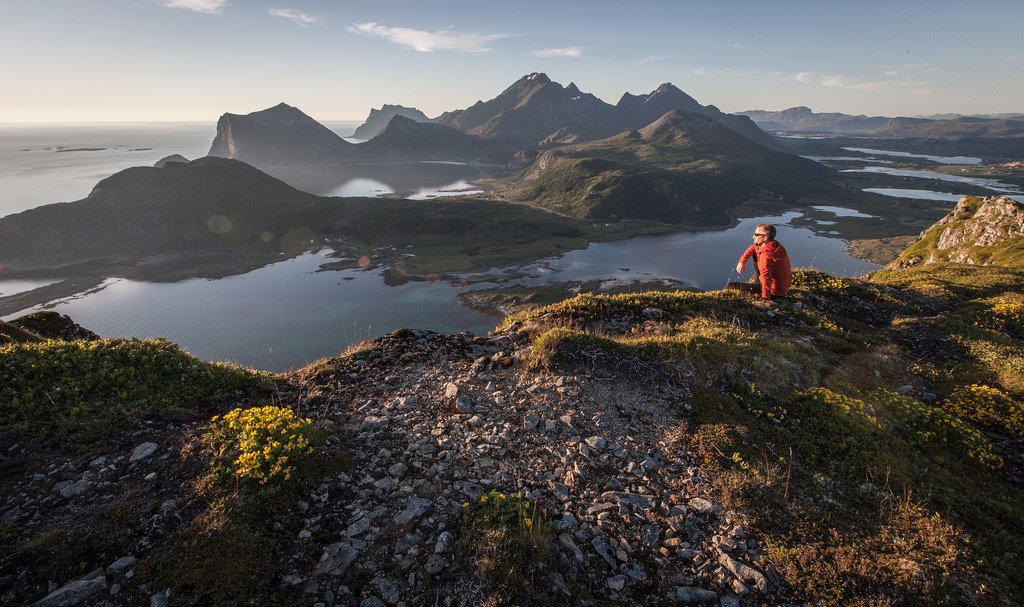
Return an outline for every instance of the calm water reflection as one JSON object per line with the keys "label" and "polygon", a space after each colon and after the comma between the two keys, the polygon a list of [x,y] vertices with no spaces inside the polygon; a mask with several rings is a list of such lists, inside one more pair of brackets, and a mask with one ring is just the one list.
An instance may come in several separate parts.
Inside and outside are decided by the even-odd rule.
{"label": "calm water reflection", "polygon": [[637,237],[627,241],[591,244],[587,249],[569,252],[559,258],[548,258],[517,268],[529,276],[515,281],[520,284],[533,285],[565,281],[606,280],[609,285],[662,278],[671,278],[703,290],[721,289],[730,278],[735,278],[734,268],[739,255],[751,244],[754,227],[760,223],[774,223],[778,230],[777,238],[786,248],[795,266],[816,268],[840,275],[860,275],[880,267],[873,263],[850,257],[845,241],[820,236],[806,228],[789,226],[789,222],[803,215],[798,212],[791,212],[778,216],[743,219],[732,229],[715,231],[682,231],[669,234]]}
{"label": "calm water reflection", "polygon": [[406,197],[424,192],[437,192],[459,183],[471,188],[471,181],[495,175],[502,167],[490,165],[475,165],[460,163],[423,162],[403,163],[266,169],[267,173],[305,192],[325,196],[362,196],[371,197],[394,193]]}
{"label": "calm water reflection", "polygon": [[165,337],[203,359],[232,361],[259,368],[281,371],[301,366],[320,357],[337,355],[345,346],[407,326],[445,332],[473,331],[482,335],[494,327],[496,320],[458,304],[455,287],[446,282],[412,283],[396,287],[386,286],[378,272],[357,270],[315,272],[326,259],[322,254],[308,254],[242,275],[216,280],[194,279],[176,283],[145,283],[122,279],[109,280],[102,290],[60,303],[54,309],[105,337]]}
{"label": "calm water reflection", "polygon": [[[334,355],[350,344],[404,327],[483,334],[495,327],[497,320],[463,306],[456,297],[460,288],[446,282],[410,282],[397,287],[385,286],[380,270],[315,271],[328,259],[322,254],[308,254],[242,275],[216,280],[195,279],[176,283],[144,283],[121,279],[110,280],[102,290],[59,303],[55,309],[105,337],[166,337],[203,359],[233,361],[250,366],[277,371],[299,367],[321,357]],[[796,266],[811,266],[836,274],[859,275],[878,266],[849,256],[843,241],[817,235],[807,228],[786,225],[802,214],[793,211],[780,216],[744,219],[731,229],[716,231],[688,231],[592,245],[556,258],[547,258],[519,267],[493,269],[496,274],[520,270],[525,274],[513,284],[538,285],[555,282],[600,280],[608,285],[661,278],[673,279],[701,289],[720,289],[734,273],[736,259],[750,243],[754,225],[765,221],[777,224],[780,241],[786,246]],[[496,284],[485,282],[470,287],[476,289],[492,287]]]}

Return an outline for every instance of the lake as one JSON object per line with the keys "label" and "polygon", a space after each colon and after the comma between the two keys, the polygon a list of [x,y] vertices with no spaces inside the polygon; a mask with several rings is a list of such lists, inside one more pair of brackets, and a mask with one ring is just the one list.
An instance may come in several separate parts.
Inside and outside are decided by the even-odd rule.
{"label": "lake", "polygon": [[[103,336],[166,337],[203,359],[231,361],[276,372],[300,367],[322,357],[335,355],[348,345],[404,327],[450,332],[468,331],[484,335],[499,321],[462,305],[456,297],[461,289],[481,289],[497,286],[491,281],[456,287],[461,281],[410,282],[396,287],[385,285],[381,269],[367,270],[317,271],[321,264],[333,261],[322,251],[273,264],[242,275],[215,280],[195,279],[174,283],[148,283],[111,278],[98,290],[57,302],[52,308]],[[703,290],[722,288],[729,279],[738,279],[733,266],[750,242],[755,224],[772,222],[778,226],[778,240],[785,245],[795,265],[815,267],[837,275],[861,275],[879,266],[848,256],[845,241],[819,236],[809,229],[788,225],[803,214],[792,211],[783,215],[743,219],[731,229],[711,231],[690,230],[590,245],[585,249],[511,268],[495,268],[483,274],[524,274],[501,284],[536,285],[570,281],[602,281],[606,287],[666,277]],[[4,317],[8,320],[25,312]]]}
{"label": "lake", "polygon": [[929,179],[960,184],[966,184],[988,189],[996,193],[1014,196],[1020,196],[1024,194],[1018,186],[993,179],[948,174],[925,170],[901,169],[886,167],[869,166],[857,169],[848,169],[840,172],[858,172],[884,174],[893,176]]}
{"label": "lake", "polygon": [[[241,275],[216,280],[196,279],[173,283],[146,283],[123,279],[109,279],[98,289],[50,304],[104,337],[166,337],[203,359],[231,361],[273,371],[293,369],[325,356],[335,355],[349,345],[403,327],[483,334],[499,321],[462,305],[457,297],[460,290],[491,288],[496,283],[452,281],[411,282],[398,286],[386,286],[381,269],[317,271],[329,259],[326,252],[313,252]],[[737,278],[733,269],[739,255],[750,243],[754,225],[763,222],[774,223],[796,266],[813,267],[838,275],[860,275],[878,266],[849,256],[845,242],[792,224],[803,216],[796,211],[774,216],[741,219],[732,229],[710,231],[690,230],[605,243],[516,267],[491,269],[490,274],[512,278],[502,284],[540,285],[568,281],[599,281],[609,286],[667,278],[701,289],[716,289]],[[99,180],[129,166],[148,165],[175,152],[192,159],[206,153],[214,134],[212,125],[103,125],[0,128],[0,187],[0,216],[49,202],[82,199]],[[493,174],[497,167],[444,163],[406,163],[397,165],[279,169],[268,172],[314,194],[356,196],[398,195],[422,199],[473,192],[474,180]],[[47,281],[0,282],[1,295],[28,290]],[[821,201],[816,212],[858,217],[857,212]],[[349,135],[359,123],[328,124],[340,135]]]}

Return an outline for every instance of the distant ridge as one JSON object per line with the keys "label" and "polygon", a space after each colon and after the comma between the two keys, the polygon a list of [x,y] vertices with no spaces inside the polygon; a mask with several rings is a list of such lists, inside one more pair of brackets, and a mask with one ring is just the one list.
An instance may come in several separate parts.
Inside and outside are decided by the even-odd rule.
{"label": "distant ridge", "polygon": [[288,166],[307,164],[327,164],[352,158],[354,146],[297,108],[281,103],[274,107],[244,115],[226,113],[218,119],[217,132],[208,155],[238,160],[260,167]]}
{"label": "distant ridge", "polygon": [[469,108],[444,113],[438,118],[438,122],[486,139],[501,139],[517,144],[530,146],[559,144],[591,139],[605,135],[614,128],[615,118],[614,108],[591,94],[583,93],[572,83],[566,87],[552,81],[544,73],[531,73],[521,78],[489,101],[479,101]]}
{"label": "distant ridge", "polygon": [[512,151],[509,145],[500,142],[484,140],[461,132],[451,127],[431,122],[417,121],[396,113],[372,140],[359,145],[359,150],[368,156],[381,160],[398,160],[413,157],[419,160],[451,160],[489,162],[503,162]]}
{"label": "distant ridge", "polygon": [[956,140],[978,138],[1002,139],[1024,137],[1024,121],[1012,114],[983,116],[964,116],[952,114],[923,117],[897,117],[854,115],[839,113],[816,113],[806,106],[798,106],[779,111],[749,110],[736,113],[750,118],[758,125],[767,130],[866,136],[885,138],[911,138],[945,140]]}
{"label": "distant ridge", "polygon": [[218,122],[217,134],[210,149],[210,156],[239,160],[260,168],[349,164],[353,163],[440,160],[504,162],[508,154],[509,145],[503,142],[486,142],[479,138],[439,124],[417,121],[394,113],[377,137],[361,144],[350,143],[297,108],[282,104],[246,115],[224,114]]}
{"label": "distant ridge", "polygon": [[892,118],[881,116],[851,115],[840,113],[816,113],[807,106],[798,106],[779,111],[749,110],[737,113],[737,115],[747,116],[760,126],[772,130],[784,130],[802,132],[841,133],[849,134],[871,132],[889,122]]}
{"label": "distant ridge", "polygon": [[551,149],[532,155],[519,155],[523,169],[504,180],[507,199],[535,204],[573,217],[604,220],[624,218],[651,220],[681,225],[698,226],[726,225],[730,220],[728,210],[750,199],[794,201],[802,196],[828,190],[830,170],[817,163],[761,146],[703,114],[673,110],[641,129],[628,130],[605,139]]}
{"label": "distant ridge", "polygon": [[371,109],[366,121],[356,129],[352,136],[353,138],[364,139],[368,140],[378,135],[394,116],[401,116],[421,123],[435,122],[418,109],[399,105],[384,104],[380,110]]}

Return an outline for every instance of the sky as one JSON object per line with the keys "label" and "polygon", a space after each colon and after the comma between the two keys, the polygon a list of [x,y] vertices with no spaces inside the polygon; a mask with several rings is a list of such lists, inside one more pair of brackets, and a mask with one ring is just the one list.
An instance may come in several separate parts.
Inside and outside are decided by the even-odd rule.
{"label": "sky", "polygon": [[1024,112],[1024,3],[1020,0],[927,1],[875,0],[752,1],[534,0],[473,1],[383,0],[0,0],[0,122],[214,121],[224,112],[244,114],[285,102],[322,121],[365,119],[370,109],[388,103],[417,107],[431,117],[492,98],[527,73],[542,72],[563,85],[572,83],[614,105],[624,92],[646,93],[669,81],[700,101],[730,112],[752,109],[779,110],[803,104],[816,111],[889,116]]}

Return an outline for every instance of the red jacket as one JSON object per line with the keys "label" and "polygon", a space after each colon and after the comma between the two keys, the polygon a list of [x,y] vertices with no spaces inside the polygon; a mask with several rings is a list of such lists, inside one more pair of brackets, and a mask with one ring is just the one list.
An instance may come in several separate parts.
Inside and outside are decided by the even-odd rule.
{"label": "red jacket", "polygon": [[778,241],[772,240],[760,246],[754,245],[750,246],[740,258],[739,263],[744,265],[751,256],[755,256],[759,280],[762,288],[762,299],[768,299],[773,296],[784,296],[788,292],[792,280],[790,259],[784,247]]}

